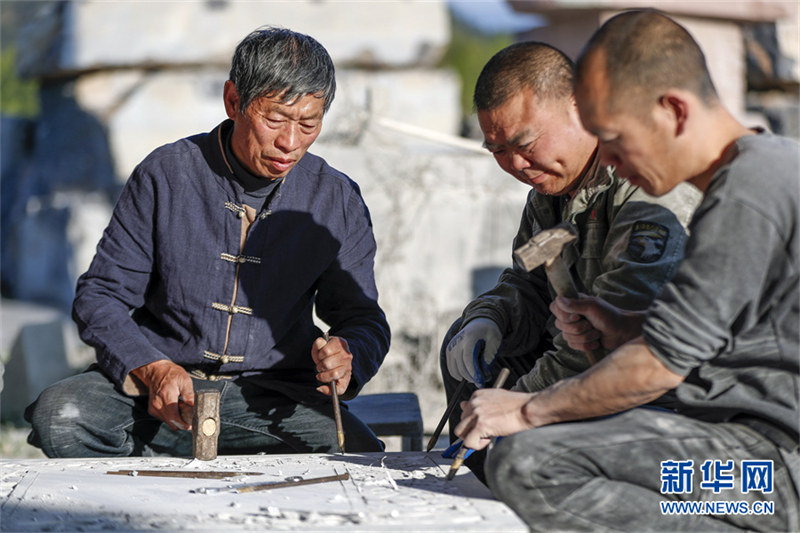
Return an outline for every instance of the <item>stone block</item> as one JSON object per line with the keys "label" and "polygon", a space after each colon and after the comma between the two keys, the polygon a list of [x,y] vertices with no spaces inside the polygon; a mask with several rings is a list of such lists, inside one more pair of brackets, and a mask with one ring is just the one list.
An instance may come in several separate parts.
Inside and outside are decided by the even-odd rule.
{"label": "stone block", "polygon": [[0,302],[0,360],[7,363],[10,357],[10,350],[16,341],[22,327],[34,323],[47,323],[67,320],[66,315],[57,309],[49,306],[43,306],[28,302],[3,298]]}
{"label": "stone block", "polygon": [[449,16],[445,2],[375,2],[298,0],[290,2],[243,2],[222,0],[210,2],[111,2],[91,0],[45,4],[37,17],[21,31],[19,69],[25,76],[44,77],[67,75],[92,70],[149,65],[228,65],[235,46],[248,32],[265,25],[277,25],[312,35],[326,47],[337,64],[401,67],[435,65],[442,56],[450,38]]}
{"label": "stone block", "polygon": [[[117,182],[123,184],[135,166],[155,148],[183,137],[210,130],[226,117],[222,97],[224,83],[228,76],[227,69],[209,67],[160,71],[130,70],[103,71],[84,75],[74,82],[74,97],[78,107],[102,124],[108,137],[91,141],[95,145],[108,144]],[[371,119],[377,116],[385,117],[415,126],[453,135],[457,133],[460,121],[458,98],[460,82],[452,71],[413,69],[386,71],[369,71],[341,68],[337,70],[337,94],[324,120],[322,132],[317,142],[357,144]],[[392,136],[392,143],[415,144],[418,140],[407,136]]]}
{"label": "stone block", "polygon": [[69,209],[41,205],[38,198],[34,197],[30,200],[27,215],[12,227],[9,242],[10,270],[15,283],[11,296],[18,299],[54,306],[65,312],[69,310],[74,294],[74,277],[70,272],[71,246],[66,237],[66,228],[69,218]]}
{"label": "stone block", "polygon": [[[705,55],[709,70],[723,104],[739,119],[749,119],[745,107],[746,78],[745,73],[745,55],[741,29],[738,23],[728,20],[709,18],[705,19],[673,15],[674,19],[685,27],[697,41]],[[619,11],[603,10],[589,10],[585,11],[570,12],[568,17],[563,14],[553,16],[549,25],[526,32],[523,37],[526,40],[536,40],[545,42],[562,50],[575,60],[591,36],[606,20],[619,13]]]}
{"label": "stone block", "polygon": [[0,241],[0,278],[4,294],[11,293],[16,282],[15,272],[13,268],[14,259],[9,245],[12,225],[25,213],[26,174],[30,161],[35,124],[32,120],[20,119],[3,115],[0,119],[0,175]]}
{"label": "stone block", "polygon": [[8,292],[11,297],[52,306],[69,313],[74,296],[75,284],[79,275],[87,269],[94,255],[96,246],[111,215],[111,204],[105,195],[98,193],[59,193],[43,197],[33,196],[27,199],[23,215],[13,222],[7,230],[8,236],[3,249],[4,278],[14,282]]}
{"label": "stone block", "polygon": [[[454,72],[443,69],[411,69],[384,71],[369,71],[353,69],[338,69],[337,74],[337,94],[325,120],[318,142],[339,142],[345,144],[356,144],[364,133],[369,121],[381,116],[407,124],[451,135],[458,135],[461,119],[461,110],[459,105],[460,81]],[[394,136],[391,144],[415,144],[416,140],[408,137]]]}
{"label": "stone block", "polygon": [[752,92],[748,93],[748,106],[752,109],[757,109],[768,119],[768,129],[800,141],[800,105],[796,96],[779,91],[772,91]]}
{"label": "stone block", "polygon": [[76,83],[76,99],[81,107],[88,110],[104,123],[117,183],[124,183],[136,165],[157,147],[197,133],[209,131],[226,118],[222,95],[224,83],[228,76],[226,68],[206,68],[169,70],[148,72],[138,71],[109,71],[81,77]]}
{"label": "stone block", "polygon": [[[407,331],[428,332],[438,313],[461,309],[471,299],[473,290],[473,269],[511,265],[511,243],[516,232],[529,188],[502,172],[488,153],[484,155],[438,149],[428,152],[386,148],[386,142],[372,144],[367,136],[360,147],[318,145],[314,151],[358,182],[371,213],[377,242],[376,272],[383,305],[399,314],[389,322],[402,327]],[[381,136],[388,137],[389,132],[381,132]]]}
{"label": "stone block", "polygon": [[786,8],[791,14],[774,22],[749,23],[744,25],[744,32],[748,69],[748,84],[752,91],[767,91],[773,89],[780,89],[790,94],[793,88],[796,95],[796,86],[800,80],[800,6],[796,2],[786,3]]}
{"label": "stone block", "polygon": [[746,120],[747,113],[745,103],[746,89],[746,69],[744,43],[741,26],[736,23],[724,20],[703,19],[676,16],[675,20],[686,28],[698,43],[706,57],[706,61],[711,77],[721,101],[726,108],[740,120]]}
{"label": "stone block", "polygon": [[[491,274],[511,265],[512,242],[518,228],[529,188],[503,172],[490,155],[452,150],[428,143],[427,150],[392,147],[390,139],[400,137],[398,133],[369,130],[358,148],[319,144],[313,151],[358,182],[371,213],[376,240],[378,245],[375,270],[381,304],[393,329],[392,348],[379,372],[365,387],[363,394],[412,391],[418,396],[427,430],[432,431],[445,408],[438,359],[439,348],[446,331],[477,291],[492,287],[498,278],[490,279]],[[381,135],[381,142],[374,142],[373,135]]]}
{"label": "stone block", "polygon": [[[658,9],[668,13],[703,18],[713,18],[742,21],[773,21],[787,15],[787,2],[783,0],[716,0],[712,2],[701,2],[689,0],[670,0],[670,2],[658,4]],[[553,17],[567,16],[582,11],[641,9],[654,8],[653,2],[649,0],[508,0],[509,4],[518,12],[533,12]]]}
{"label": "stone block", "polygon": [[0,405],[3,420],[19,421],[26,406],[33,402],[44,389],[51,384],[72,374],[68,361],[65,337],[65,323],[62,319],[56,321],[27,325],[22,327],[12,347],[9,360],[5,367]]}
{"label": "stone block", "polygon": [[796,2],[786,2],[784,6],[787,12],[786,16],[781,18],[776,21],[776,35],[778,47],[782,57],[782,61],[779,71],[779,75],[786,80],[796,83],[800,82],[800,5]]}

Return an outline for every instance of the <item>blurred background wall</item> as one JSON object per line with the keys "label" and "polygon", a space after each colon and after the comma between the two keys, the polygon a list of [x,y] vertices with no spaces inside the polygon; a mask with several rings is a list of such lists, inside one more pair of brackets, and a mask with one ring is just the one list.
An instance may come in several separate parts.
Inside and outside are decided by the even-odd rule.
{"label": "blurred background wall", "polygon": [[[2,289],[0,358],[6,367],[0,404],[5,422],[18,422],[20,410],[47,384],[86,365],[94,355],[79,342],[68,315],[77,277],[87,268],[120,190],[134,166],[156,146],[212,128],[225,118],[221,95],[232,51],[242,37],[261,25],[279,25],[312,35],[330,51],[337,68],[337,94],[316,144],[310,149],[358,182],[372,214],[378,247],[376,274],[381,301],[393,330],[393,345],[385,364],[365,392],[414,391],[419,396],[427,431],[432,430],[445,406],[438,366],[438,350],[445,331],[470,299],[493,285],[501,269],[510,264],[511,245],[528,189],[503,173],[480,147],[481,137],[471,105],[471,91],[480,68],[493,53],[516,40],[537,39],[556,45],[574,57],[594,30],[608,17],[637,1],[402,1],[370,2],[309,0],[258,2],[215,0],[142,2],[85,0],[28,2],[0,1],[0,84],[0,200],[0,280]],[[681,2],[657,3],[684,23],[703,46],[723,101],[742,120],[798,139],[799,8],[795,1]]]}

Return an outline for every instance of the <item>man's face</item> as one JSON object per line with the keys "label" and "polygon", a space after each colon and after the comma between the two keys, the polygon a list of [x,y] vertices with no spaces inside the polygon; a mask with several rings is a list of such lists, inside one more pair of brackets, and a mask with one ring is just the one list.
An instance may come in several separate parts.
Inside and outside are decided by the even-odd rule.
{"label": "man's face", "polygon": [[478,111],[478,118],[485,140],[484,145],[494,156],[501,168],[521,182],[531,186],[541,194],[562,195],[570,192],[587,163],[597,143],[581,126],[573,100],[569,98],[542,100],[538,99],[529,88],[518,93],[497,108]]}
{"label": "man's face", "polygon": [[232,137],[232,147],[235,154],[244,165],[254,174],[271,180],[283,177],[297,164],[320,133],[324,111],[324,100],[311,94],[306,95],[289,103],[281,103],[279,97],[260,97],[253,100],[244,113],[241,112],[239,95],[233,83],[229,81],[225,84],[224,98],[227,115],[235,122]]}
{"label": "man's face", "polygon": [[576,87],[576,98],[580,117],[585,128],[598,137],[601,163],[615,167],[617,175],[640,187],[649,194],[658,196],[667,193],[680,182],[682,158],[670,133],[674,131],[675,125],[670,122],[665,110],[655,102],[651,108],[639,113],[626,109],[612,111],[608,104],[611,96],[605,72],[589,63],[587,74]]}

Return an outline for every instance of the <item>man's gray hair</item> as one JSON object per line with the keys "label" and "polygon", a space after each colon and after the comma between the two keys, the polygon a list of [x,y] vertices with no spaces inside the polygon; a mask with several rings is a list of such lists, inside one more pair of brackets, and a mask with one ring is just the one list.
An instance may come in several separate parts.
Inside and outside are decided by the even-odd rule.
{"label": "man's gray hair", "polygon": [[335,71],[332,60],[324,47],[312,37],[283,28],[273,27],[265,27],[252,32],[238,44],[233,56],[229,78],[236,87],[240,100],[240,112],[244,112],[255,99],[263,96],[280,97],[283,103],[291,102],[308,94],[324,99],[324,111],[328,110],[335,94]]}

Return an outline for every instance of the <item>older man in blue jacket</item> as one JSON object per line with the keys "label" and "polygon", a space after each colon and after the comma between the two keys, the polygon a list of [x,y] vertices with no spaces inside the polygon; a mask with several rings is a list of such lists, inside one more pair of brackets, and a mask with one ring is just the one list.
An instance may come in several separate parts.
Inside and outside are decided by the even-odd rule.
{"label": "older man in blue jacket", "polygon": [[[72,314],[84,341],[96,348],[97,363],[88,371],[50,386],[25,413],[33,428],[28,440],[51,457],[154,455],[191,455],[190,425],[195,389],[200,385],[221,390],[219,450],[220,454],[324,452],[338,448],[331,403],[331,381],[343,398],[354,397],[378,369],[389,347],[390,330],[378,302],[373,270],[375,246],[370,217],[356,183],[307,150],[316,139],[335,92],[334,67],[326,50],[313,38],[284,29],[271,28],[254,31],[237,46],[223,97],[228,119],[209,133],[193,136],[156,149],[136,167],[121,196],[88,271],[79,280]],[[344,409],[343,421],[348,451],[380,451],[383,445],[364,424]],[[327,342],[311,317],[313,308],[331,332]]]}

